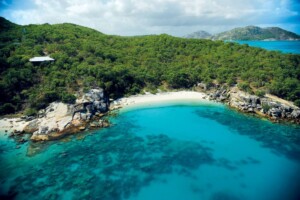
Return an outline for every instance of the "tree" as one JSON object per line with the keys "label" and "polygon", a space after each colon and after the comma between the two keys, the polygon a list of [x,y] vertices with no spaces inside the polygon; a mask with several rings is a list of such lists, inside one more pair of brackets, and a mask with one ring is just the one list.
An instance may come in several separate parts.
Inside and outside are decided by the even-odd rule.
{"label": "tree", "polygon": [[6,103],[0,106],[0,114],[3,114],[1,115],[5,114],[14,113],[16,109],[14,105],[10,103]]}

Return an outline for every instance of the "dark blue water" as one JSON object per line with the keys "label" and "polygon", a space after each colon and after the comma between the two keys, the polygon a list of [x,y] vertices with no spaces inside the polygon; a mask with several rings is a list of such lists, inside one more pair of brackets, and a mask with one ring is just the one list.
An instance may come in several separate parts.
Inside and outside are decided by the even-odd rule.
{"label": "dark blue water", "polygon": [[287,53],[300,54],[300,41],[234,41],[237,42],[240,44],[247,44],[250,46],[263,48],[269,50],[276,51],[280,51],[284,53]]}
{"label": "dark blue water", "polygon": [[300,186],[300,126],[273,124],[269,122],[237,113],[219,104],[190,104],[175,105],[166,105],[147,107],[133,108],[121,111],[118,116],[110,118],[114,125],[107,129],[82,133],[59,141],[44,143],[27,143],[22,145],[20,149],[15,149],[16,143],[2,133],[0,145],[0,178],[1,194],[18,199],[87,199],[174,200],[180,200],[184,199],[193,200],[229,200],[266,200],[297,199]]}

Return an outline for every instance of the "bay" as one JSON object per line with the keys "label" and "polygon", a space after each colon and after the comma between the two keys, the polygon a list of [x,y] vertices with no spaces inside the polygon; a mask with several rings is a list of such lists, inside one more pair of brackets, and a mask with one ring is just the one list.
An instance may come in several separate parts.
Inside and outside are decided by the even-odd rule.
{"label": "bay", "polygon": [[273,200],[286,199],[295,200],[299,197],[300,177],[300,127],[295,125],[275,124],[268,121],[235,112],[220,104],[208,103],[177,102],[174,103],[123,109],[115,117],[111,117],[112,127],[105,129],[85,132],[57,141],[42,143],[24,143],[19,149],[15,149],[16,143],[2,132],[0,143],[0,175],[1,197],[20,199],[116,199],[143,200],[154,199],[158,200],[167,199],[178,200],[185,199],[194,200],[203,199],[211,200],[224,199]]}

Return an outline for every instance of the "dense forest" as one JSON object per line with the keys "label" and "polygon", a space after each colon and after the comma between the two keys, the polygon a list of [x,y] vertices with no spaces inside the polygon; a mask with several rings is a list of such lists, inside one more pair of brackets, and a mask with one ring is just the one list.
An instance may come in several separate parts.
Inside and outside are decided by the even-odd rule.
{"label": "dense forest", "polygon": [[[75,102],[75,93],[81,89],[85,90],[94,87],[102,87],[112,98],[139,93],[145,89],[151,91],[161,88],[190,88],[201,81],[210,85],[214,83],[230,86],[237,83],[241,89],[258,94],[269,92],[300,105],[300,56],[265,50],[228,42],[179,38],[166,35],[157,35],[126,37],[106,35],[92,29],[72,24],[64,24],[48,25],[50,24],[19,26],[1,18],[0,23],[0,113],[5,114],[23,111],[29,115],[57,100],[69,103]],[[55,59],[55,63],[43,63],[36,66],[29,61],[30,57],[48,55]]]}

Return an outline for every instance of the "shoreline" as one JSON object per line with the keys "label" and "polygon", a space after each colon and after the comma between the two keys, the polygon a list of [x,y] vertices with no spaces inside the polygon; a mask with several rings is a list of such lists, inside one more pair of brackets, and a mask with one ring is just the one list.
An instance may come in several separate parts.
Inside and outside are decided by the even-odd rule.
{"label": "shoreline", "polygon": [[[202,92],[188,91],[177,91],[175,92],[163,92],[155,94],[148,93],[146,94],[142,94],[126,97],[121,98],[112,102],[110,106],[112,110],[123,108],[137,108],[141,106],[149,106],[167,103],[185,103],[183,102],[190,103],[216,103],[208,99],[209,97],[208,95]],[[0,131],[5,131],[10,132],[17,131],[21,132],[30,122],[23,121],[19,118],[2,118],[0,121]],[[63,112],[64,114],[67,112]]]}
{"label": "shoreline", "polygon": [[4,118],[0,119],[0,132],[10,133],[14,131],[20,131],[24,130],[24,129],[29,123],[30,122],[21,121],[20,118]]}
{"label": "shoreline", "polygon": [[114,109],[125,108],[132,108],[144,106],[150,106],[162,104],[175,103],[208,103],[216,103],[213,101],[209,100],[209,96],[206,94],[202,92],[188,91],[177,91],[175,92],[163,92],[155,94],[147,94],[137,95],[126,97],[121,98],[112,102],[111,104],[112,110]]}
{"label": "shoreline", "polygon": [[[253,113],[258,116],[266,118],[273,122],[288,121],[294,123],[299,123],[300,110],[291,103],[268,94],[265,98],[260,98],[256,96],[240,91],[236,88],[231,88],[230,90],[226,90],[222,89],[207,93],[203,92],[184,90],[171,92],[162,92],[154,94],[148,93],[135,95],[118,99],[111,102],[108,112],[116,110],[127,111],[133,109],[137,109],[145,107],[160,106],[166,106],[179,104],[190,105],[196,105],[207,104],[216,105],[221,104],[237,110],[243,113]],[[67,131],[66,124],[76,122],[75,125],[79,127],[80,130],[85,130],[87,127],[78,122],[78,115],[73,121],[74,113],[74,105],[64,104],[60,102],[56,102],[51,104],[48,108],[44,110],[45,116],[41,118],[40,117],[29,120],[18,118],[4,118],[0,119],[0,131],[7,133],[17,133],[30,132],[45,135],[49,134],[39,133],[44,129],[42,128],[50,125],[52,131],[60,132]],[[262,103],[270,106],[268,111],[264,111]],[[279,112],[284,114],[283,118],[277,115]],[[88,113],[83,112],[79,115],[87,116]],[[100,119],[101,125],[103,120]]]}

